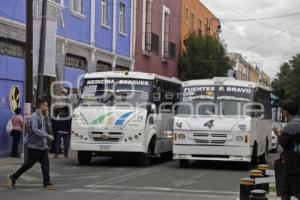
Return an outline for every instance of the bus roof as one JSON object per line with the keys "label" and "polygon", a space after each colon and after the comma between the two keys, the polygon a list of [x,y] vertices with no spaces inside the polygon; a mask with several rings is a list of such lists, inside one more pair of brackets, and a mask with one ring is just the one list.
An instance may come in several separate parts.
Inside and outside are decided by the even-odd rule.
{"label": "bus roof", "polygon": [[269,91],[271,90],[271,88],[264,86],[255,82],[239,80],[237,80],[231,77],[215,77],[211,79],[206,79],[192,80],[183,82],[183,87],[195,86],[204,85],[204,86],[207,85],[211,86],[214,85],[235,86],[246,87],[254,88],[258,87]]}
{"label": "bus roof", "polygon": [[151,73],[138,72],[126,71],[109,71],[107,72],[101,72],[89,73],[85,74],[84,78],[87,79],[106,78],[122,78],[141,79],[150,80],[159,79],[180,84],[182,84],[182,82],[178,79],[174,77],[171,78],[155,74]]}

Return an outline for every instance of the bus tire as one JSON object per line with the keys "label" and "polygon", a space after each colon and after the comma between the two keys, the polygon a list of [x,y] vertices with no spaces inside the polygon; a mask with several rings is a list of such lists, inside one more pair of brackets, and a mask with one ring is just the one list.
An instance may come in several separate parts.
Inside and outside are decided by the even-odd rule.
{"label": "bus tire", "polygon": [[179,160],[179,166],[182,168],[187,168],[189,165],[189,160]]}
{"label": "bus tire", "polygon": [[266,140],[265,151],[263,155],[260,156],[260,160],[259,158],[261,164],[266,164],[267,162],[268,155],[269,151],[269,143],[267,138]]}
{"label": "bus tire", "polygon": [[166,153],[161,153],[161,159],[164,161],[171,161],[173,158],[173,152],[164,152]]}
{"label": "bus tire", "polygon": [[91,152],[82,151],[78,151],[77,154],[78,161],[79,165],[89,165],[91,164],[91,160],[92,156]]}
{"label": "bus tire", "polygon": [[149,145],[147,152],[148,153],[143,153],[139,154],[137,162],[138,166],[142,166],[146,167],[144,166],[149,166],[150,164],[151,151],[151,147]]}
{"label": "bus tire", "polygon": [[251,165],[256,166],[258,163],[258,149],[256,141],[253,146],[253,149],[251,159]]}

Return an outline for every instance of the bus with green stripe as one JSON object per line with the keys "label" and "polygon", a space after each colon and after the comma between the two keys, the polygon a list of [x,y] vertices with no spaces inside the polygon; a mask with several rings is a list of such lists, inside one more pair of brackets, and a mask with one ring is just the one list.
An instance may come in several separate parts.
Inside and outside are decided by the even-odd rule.
{"label": "bus with green stripe", "polygon": [[172,106],[178,102],[181,88],[181,82],[175,78],[170,78],[149,73],[120,71],[118,72],[102,72],[87,74],[83,78],[79,95],[80,97],[78,105],[74,111],[72,122],[71,149],[77,151],[78,161],[80,165],[86,165],[91,163],[92,157],[98,156],[105,157],[125,157],[132,158],[136,161],[138,165],[149,165],[151,156],[160,156],[164,159],[172,159],[173,137],[172,129],[173,127],[173,115]]}

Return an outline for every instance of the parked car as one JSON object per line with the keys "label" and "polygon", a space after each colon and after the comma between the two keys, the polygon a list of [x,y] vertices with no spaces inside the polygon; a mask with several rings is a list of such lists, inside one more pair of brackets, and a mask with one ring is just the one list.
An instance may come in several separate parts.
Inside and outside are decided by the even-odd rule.
{"label": "parked car", "polygon": [[272,141],[270,149],[270,152],[275,153],[277,153],[278,149],[278,138],[274,132],[273,129],[277,128],[279,129],[283,129],[284,125],[283,127],[283,124],[276,122],[272,122]]}

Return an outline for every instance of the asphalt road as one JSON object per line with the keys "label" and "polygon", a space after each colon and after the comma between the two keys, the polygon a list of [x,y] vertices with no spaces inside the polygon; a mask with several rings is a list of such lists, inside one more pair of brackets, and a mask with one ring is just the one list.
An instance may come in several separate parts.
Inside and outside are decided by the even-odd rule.
{"label": "asphalt road", "polygon": [[[152,165],[148,167],[137,167],[129,160],[125,158],[122,160],[100,159],[96,159],[91,166],[82,167],[77,165],[76,157],[74,155],[67,159],[62,158],[56,159],[51,159],[51,173],[52,181],[57,187],[57,191],[44,191],[41,187],[42,178],[39,165],[38,164],[28,172],[21,177],[18,181],[16,190],[9,191],[6,184],[6,174],[14,172],[19,166],[10,164],[0,165],[0,200],[84,200],[170,200],[208,200],[212,199],[217,200],[237,199],[239,194],[239,183],[240,179],[249,175],[249,171],[238,163],[202,162],[198,162],[192,163],[190,167],[183,169],[179,167],[177,161],[161,162],[159,158],[154,158]],[[275,160],[279,154],[271,154],[269,160]]]}

